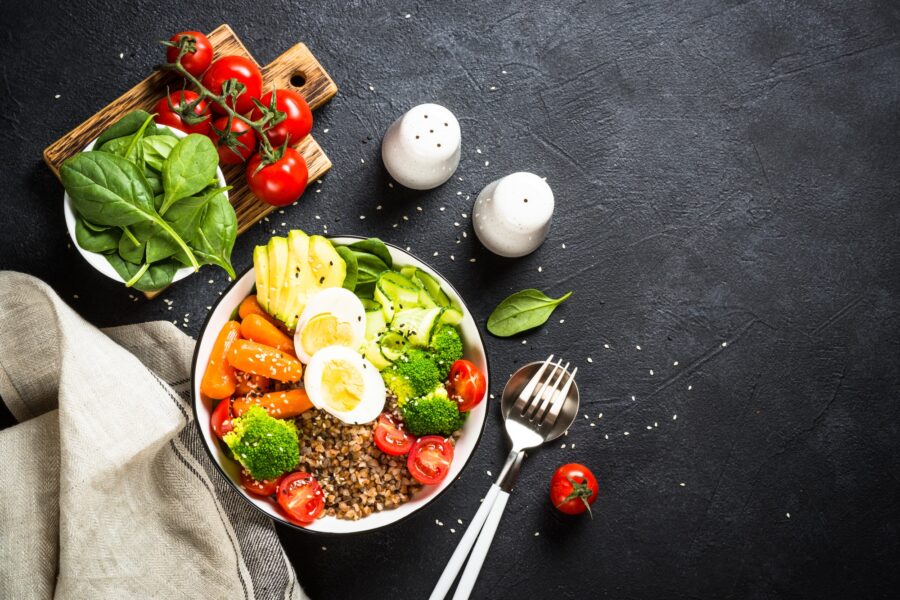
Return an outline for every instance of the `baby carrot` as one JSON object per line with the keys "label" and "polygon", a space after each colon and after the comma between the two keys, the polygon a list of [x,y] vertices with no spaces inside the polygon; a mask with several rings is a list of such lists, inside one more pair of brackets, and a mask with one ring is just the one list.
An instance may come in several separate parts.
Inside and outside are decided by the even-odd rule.
{"label": "baby carrot", "polygon": [[242,301],[237,312],[242,320],[253,314],[258,315],[277,327],[282,327],[285,325],[267,312],[265,310],[259,303],[256,295],[250,295]]}
{"label": "baby carrot", "polygon": [[293,341],[290,337],[264,318],[257,314],[253,313],[246,316],[241,323],[241,334],[243,338],[269,346],[270,346],[289,354],[295,357],[295,351]]}
{"label": "baby carrot", "polygon": [[311,408],[312,405],[304,389],[293,389],[281,391],[272,392],[259,396],[250,396],[235,398],[232,409],[235,416],[241,416],[251,405],[258,405],[264,408],[272,417],[281,418],[289,418],[294,417]]}
{"label": "baby carrot", "polygon": [[284,382],[293,382],[301,379],[303,370],[300,362],[295,358],[275,348],[247,340],[237,340],[231,346],[228,356],[228,361],[233,368],[243,371]]}
{"label": "baby carrot", "polygon": [[234,370],[227,360],[228,352],[240,336],[240,324],[236,321],[228,321],[218,335],[210,354],[209,360],[203,375],[200,388],[202,394],[213,399],[224,399],[234,394],[236,383]]}
{"label": "baby carrot", "polygon": [[263,376],[241,372],[236,372],[237,382],[235,394],[239,396],[243,396],[252,393],[264,393],[268,391],[270,387],[270,382],[268,378]]}

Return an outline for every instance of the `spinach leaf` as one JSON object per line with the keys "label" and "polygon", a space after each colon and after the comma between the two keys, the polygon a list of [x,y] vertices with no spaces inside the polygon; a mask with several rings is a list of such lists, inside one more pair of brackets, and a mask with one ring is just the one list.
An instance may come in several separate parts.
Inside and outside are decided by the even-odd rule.
{"label": "spinach leaf", "polygon": [[497,337],[507,337],[538,326],[546,322],[556,307],[570,296],[573,292],[569,292],[557,299],[550,298],[537,289],[526,289],[511,295],[502,301],[494,310],[489,317],[487,323],[487,329]]}
{"label": "spinach leaf", "polygon": [[374,255],[367,252],[360,252],[352,251],[356,258],[358,267],[357,282],[357,288],[370,284],[374,285],[381,273],[390,269],[381,259]]}
{"label": "spinach leaf", "polygon": [[157,291],[164,288],[170,284],[178,268],[178,264],[170,260],[148,265],[136,265],[126,261],[116,254],[105,256],[119,275],[127,282],[138,276],[138,279],[131,285],[136,289],[143,292]]}
{"label": "spinach leaf", "polygon": [[110,228],[101,228],[87,222],[81,217],[76,217],[75,233],[76,241],[80,247],[87,251],[99,253],[104,253],[117,250],[119,239],[119,230]]}
{"label": "spinach leaf", "polygon": [[60,171],[62,183],[72,199],[74,208],[83,218],[97,225],[116,226],[126,226],[158,216],[153,208],[152,196],[144,174],[133,163],[119,156],[99,151],[78,153],[64,162]]}
{"label": "spinach leaf", "polygon": [[208,137],[197,134],[191,134],[178,141],[164,162],[162,172],[165,198],[159,214],[164,216],[174,202],[193,195],[207,187],[216,177],[216,170],[219,159],[217,151],[213,143]]}
{"label": "spinach leaf", "polygon": [[175,138],[176,140],[180,139],[168,126],[162,125],[155,125],[147,129],[146,135],[149,136],[166,136]]}
{"label": "spinach leaf", "polygon": [[119,255],[125,260],[133,264],[139,265],[143,262],[145,253],[147,236],[146,225],[153,223],[150,221],[145,221],[129,227],[123,227],[121,236],[118,241],[117,247]]}
{"label": "spinach leaf", "polygon": [[334,248],[344,261],[346,266],[346,272],[343,284],[343,287],[351,291],[355,291],[358,274],[358,262],[355,253],[347,247],[342,246],[338,246]]}
{"label": "spinach leaf", "polygon": [[122,156],[139,167],[143,167],[144,160],[143,155],[143,151],[142,138],[146,129],[152,121],[152,117],[148,115],[146,119],[138,130],[130,135],[113,139],[103,144],[98,150]]}
{"label": "spinach leaf", "polygon": [[[179,236],[191,243],[200,227],[208,202],[212,195],[219,193],[223,190],[215,190],[201,196],[194,196],[184,199],[173,205],[166,215],[166,220]],[[152,262],[172,256],[184,264],[190,264],[186,255],[163,230],[159,229],[147,240],[146,255],[148,261]]]}
{"label": "spinach leaf", "polygon": [[216,192],[209,200],[196,234],[190,239],[192,248],[198,258],[208,264],[216,264],[225,270],[231,278],[237,278],[230,260],[237,233],[237,219],[233,208],[224,194]]}
{"label": "spinach leaf", "polygon": [[[163,196],[163,185],[161,176],[150,168],[145,168],[145,176],[150,187],[152,194],[156,195]],[[154,201],[155,208],[159,208],[161,205],[161,200],[159,206],[157,206]]]}
{"label": "spinach leaf", "polygon": [[157,172],[161,172],[165,161],[179,140],[177,137],[166,135],[150,135],[143,138],[141,142],[145,164]]}
{"label": "spinach leaf", "polygon": [[368,253],[377,257],[386,265],[387,269],[393,268],[392,257],[386,245],[379,238],[368,238],[368,239],[356,242],[348,246],[355,251]]}
{"label": "spinach leaf", "polygon": [[151,115],[145,111],[141,110],[137,110],[123,116],[121,119],[101,133],[96,142],[94,148],[99,149],[108,141],[118,138],[131,135],[140,129]]}

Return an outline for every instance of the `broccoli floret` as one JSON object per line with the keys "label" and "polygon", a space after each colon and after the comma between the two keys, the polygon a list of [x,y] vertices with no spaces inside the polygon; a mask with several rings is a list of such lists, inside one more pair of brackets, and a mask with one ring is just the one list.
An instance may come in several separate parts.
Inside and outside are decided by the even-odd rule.
{"label": "broccoli floret", "polygon": [[433,352],[438,368],[441,380],[445,380],[454,362],[462,358],[463,352],[462,341],[455,327],[449,325],[445,325],[436,331],[432,337],[429,348]]}
{"label": "broccoli floret", "polygon": [[421,349],[413,348],[405,352],[395,364],[381,372],[386,384],[397,397],[400,402],[405,400],[423,395],[434,389],[435,386],[443,380],[435,360],[432,354]]}
{"label": "broccoli floret", "polygon": [[253,405],[241,417],[233,419],[233,430],[224,436],[224,440],[240,464],[248,470],[254,479],[262,480],[274,479],[297,466],[299,462],[299,443],[297,430],[294,422],[271,417],[263,408]]}
{"label": "broccoli floret", "polygon": [[399,403],[400,411],[408,430],[414,435],[436,435],[449,436],[463,425],[466,417],[460,412],[456,401],[450,398],[444,386],[440,384],[426,395]]}

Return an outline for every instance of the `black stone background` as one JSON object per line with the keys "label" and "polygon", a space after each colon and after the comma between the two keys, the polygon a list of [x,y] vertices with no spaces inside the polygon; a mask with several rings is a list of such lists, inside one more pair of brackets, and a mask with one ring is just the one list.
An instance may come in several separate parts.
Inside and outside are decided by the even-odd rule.
{"label": "black stone background", "polygon": [[[515,339],[487,338],[495,395],[517,365],[556,352],[578,364],[583,411],[565,440],[528,458],[475,592],[481,598],[894,598],[900,541],[897,402],[900,377],[898,152],[900,127],[900,5],[889,0],[819,1],[497,2],[195,2],[172,5],[94,0],[67,3],[3,0],[0,15],[0,266],[41,277],[86,318],[100,326],[190,316],[184,331],[194,335],[227,279],[211,267],[164,293],[175,304],[130,299],[127,291],[94,272],[69,244],[62,217],[62,188],[41,160],[41,149],[145,76],[161,55],[155,41],[187,27],[208,30],[227,21],[263,64],[299,40],[310,46],[341,88],[337,98],[315,114],[314,134],[334,162],[333,170],[294,206],[239,238],[233,256],[238,271],[250,266],[252,246],[290,228],[380,236],[424,256],[462,291],[480,324],[507,293],[526,287],[574,294],[545,327]],[[468,522],[507,452],[495,402],[482,443],[460,480],[438,501],[404,523],[366,536],[326,539],[281,528],[280,535],[305,588],[315,598],[425,598]],[[460,118],[465,146],[457,178],[430,193],[390,188],[379,157],[380,136],[395,117],[424,100],[445,104]],[[558,204],[547,243],[531,256],[510,261],[489,255],[474,238],[468,214],[477,193],[488,181],[520,169],[547,176]],[[588,464],[602,483],[593,521],[558,515],[547,501],[548,478],[556,466],[572,460]]]}

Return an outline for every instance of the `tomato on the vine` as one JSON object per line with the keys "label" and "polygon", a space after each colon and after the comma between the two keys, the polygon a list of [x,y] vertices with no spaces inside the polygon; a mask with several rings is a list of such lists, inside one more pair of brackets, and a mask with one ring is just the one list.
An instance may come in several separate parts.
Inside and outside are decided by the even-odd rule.
{"label": "tomato on the vine", "polygon": [[461,358],[452,365],[449,375],[449,388],[450,396],[458,402],[460,412],[467,412],[476,406],[484,398],[486,390],[486,381],[484,376],[472,362]]}
{"label": "tomato on the vine", "polygon": [[190,134],[195,133],[206,135],[210,132],[210,118],[208,110],[208,103],[206,99],[201,100],[194,105],[193,114],[203,119],[198,122],[190,124],[186,122],[178,111],[182,106],[194,103],[200,97],[197,93],[190,90],[183,90],[174,92],[159,100],[155,108],[156,115],[155,119],[156,123],[170,126]]}
{"label": "tomato on the vine", "polygon": [[375,444],[381,451],[389,455],[398,456],[408,453],[417,439],[407,432],[403,423],[397,420],[389,413],[385,412],[380,415],[377,421],[374,432]]}
{"label": "tomato on the vine", "polygon": [[310,524],[324,512],[324,495],[318,482],[315,477],[305,472],[294,472],[283,477],[277,488],[277,499],[279,504],[289,517],[302,524]]}
{"label": "tomato on the vine", "polygon": [[[236,103],[229,97],[226,104],[240,114],[245,114],[252,110],[254,106],[253,99],[259,99],[262,92],[262,76],[260,70],[252,60],[241,56],[230,55],[216,59],[202,77],[202,85],[216,95],[221,95],[226,81],[235,79],[245,86],[244,91],[237,96]],[[227,114],[224,109],[213,103],[212,107],[213,111],[219,114]]]}
{"label": "tomato on the vine", "polygon": [[[286,141],[290,146],[298,143],[311,132],[313,121],[312,113],[306,101],[300,94],[288,89],[277,89],[264,95],[260,101],[265,107],[272,107],[273,95],[275,99],[274,109],[285,114],[284,118],[264,133],[274,147],[282,146]],[[262,112],[257,106],[250,115],[253,121],[259,120],[262,116]]]}
{"label": "tomato on the vine", "polygon": [[433,485],[442,481],[449,472],[454,454],[454,446],[450,440],[439,436],[432,435],[422,437],[417,440],[410,451],[407,463],[408,469],[413,477],[419,482],[426,485]]}
{"label": "tomato on the vine", "polygon": [[554,473],[551,479],[550,490],[550,499],[556,509],[566,514],[575,515],[591,511],[590,505],[597,499],[598,489],[598,484],[596,479],[589,469],[583,465],[576,463],[570,463],[561,466]]}
{"label": "tomato on the vine", "polygon": [[236,118],[232,120],[230,129],[234,139],[242,145],[236,145],[233,149],[227,146],[217,131],[225,132],[228,127],[228,116],[218,118],[214,121],[209,136],[216,145],[220,159],[223,164],[239,164],[246,161],[254,152],[257,144],[256,132],[245,122]]}
{"label": "tomato on the vine", "polygon": [[260,480],[254,479],[250,473],[243,467],[240,472],[241,483],[243,488],[250,493],[258,496],[267,497],[274,495],[282,478],[280,477],[270,480]]}
{"label": "tomato on the vine", "polygon": [[289,147],[284,149],[282,156],[273,163],[259,168],[262,162],[261,154],[257,154],[249,161],[247,169],[247,179],[251,191],[258,199],[275,206],[285,206],[297,200],[302,194],[307,184],[308,178],[308,172],[305,160],[295,149]]}
{"label": "tomato on the vine", "polygon": [[231,432],[233,428],[232,417],[231,398],[226,398],[218,402],[213,410],[210,417],[211,428],[216,436],[220,439],[224,437],[227,433]]}
{"label": "tomato on the vine", "polygon": [[195,77],[200,77],[210,66],[213,56],[213,48],[209,40],[203,33],[196,31],[184,31],[176,34],[169,39],[170,44],[166,52],[167,62],[174,63],[178,58],[182,38],[188,38],[187,51],[179,61],[186,71]]}

